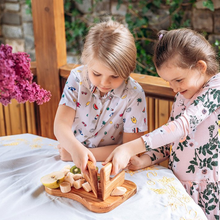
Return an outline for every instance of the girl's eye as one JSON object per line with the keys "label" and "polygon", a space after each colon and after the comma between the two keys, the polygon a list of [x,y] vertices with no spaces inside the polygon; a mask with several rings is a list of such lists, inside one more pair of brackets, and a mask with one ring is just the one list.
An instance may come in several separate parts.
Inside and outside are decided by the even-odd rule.
{"label": "girl's eye", "polygon": [[93,75],[96,76],[100,76],[100,74],[98,74],[94,72],[93,71]]}
{"label": "girl's eye", "polygon": [[116,79],[120,76],[112,76],[112,78]]}
{"label": "girl's eye", "polygon": [[183,80],[181,79],[175,81],[180,82]]}

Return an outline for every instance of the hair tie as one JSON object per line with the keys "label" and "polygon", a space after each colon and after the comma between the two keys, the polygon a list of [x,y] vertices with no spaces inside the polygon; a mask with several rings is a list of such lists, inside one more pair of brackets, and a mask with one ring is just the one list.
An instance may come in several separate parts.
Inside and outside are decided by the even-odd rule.
{"label": "hair tie", "polygon": [[159,36],[159,40],[161,40],[163,36],[163,34],[160,34]]}

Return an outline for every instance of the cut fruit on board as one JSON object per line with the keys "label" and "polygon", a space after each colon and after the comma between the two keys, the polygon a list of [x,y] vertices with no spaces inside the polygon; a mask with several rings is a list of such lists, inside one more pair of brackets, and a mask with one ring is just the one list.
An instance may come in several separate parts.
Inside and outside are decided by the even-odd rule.
{"label": "cut fruit on board", "polygon": [[[45,191],[51,195],[69,198],[79,202],[86,207],[91,211],[99,213],[103,213],[108,212],[115,208],[132,196],[136,193],[137,189],[136,184],[131,181],[125,180],[125,172],[123,171],[121,172],[113,178],[110,178],[110,175],[112,167],[111,163],[106,164],[105,166],[101,168],[100,173],[100,184],[98,184],[98,180],[97,176],[98,174],[97,169],[94,164],[90,161],[88,161],[88,168],[89,174],[84,176],[87,182],[91,185],[92,191],[88,192],[82,188],[76,189],[72,187],[70,192],[66,193],[62,193],[60,189],[52,189],[45,186]],[[126,188],[126,192],[120,196],[110,196],[111,192],[118,186]]]}
{"label": "cut fruit on board", "polygon": [[98,192],[98,197],[100,198],[96,198],[92,191],[88,192],[86,192],[83,188],[79,189],[78,190],[73,187],[72,187],[70,192],[66,193],[62,193],[59,188],[57,189],[52,189],[45,187],[45,191],[49,194],[53,195],[54,196],[58,196],[67,198],[72,199],[76,201],[81,203],[83,205],[89,210],[93,212],[100,213],[105,213],[110,211],[117,207],[131,197],[137,192],[137,188],[136,184],[131,181],[125,180],[123,184],[122,183],[122,187],[124,187],[127,189],[126,193],[122,196],[110,196],[106,199],[103,201],[101,198],[101,191],[99,187]]}

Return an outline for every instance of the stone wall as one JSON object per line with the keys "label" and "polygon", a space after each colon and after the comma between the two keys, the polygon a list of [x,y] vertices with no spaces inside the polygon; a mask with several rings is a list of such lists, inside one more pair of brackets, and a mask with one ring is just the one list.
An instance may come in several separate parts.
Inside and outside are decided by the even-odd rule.
{"label": "stone wall", "polygon": [[31,55],[30,56],[32,60],[35,60],[34,36],[33,31],[33,25],[32,18],[31,14],[26,14],[27,6],[25,3],[25,0],[0,0],[0,16],[1,20],[0,27],[0,43],[8,44],[12,46],[13,48],[13,52],[21,51],[22,52],[26,52]]}
{"label": "stone wall", "polygon": [[[20,51],[24,51],[28,53],[33,61],[35,60],[34,40],[33,31],[33,27],[32,16],[26,13],[27,7],[24,0],[0,0],[0,43],[8,44],[12,46],[15,52]],[[202,1],[198,0],[195,7],[190,11],[188,11],[188,16],[191,20],[191,24],[192,28],[200,32],[204,31],[208,33],[208,40],[212,43],[216,40],[220,40],[220,0],[213,0],[215,8],[215,11],[213,12],[203,7]],[[96,7],[91,11],[92,4],[93,0],[83,0],[83,4],[77,4],[78,9],[82,12],[83,16],[88,20],[88,18],[114,16],[118,20],[124,22],[128,4],[128,0],[121,1],[122,3],[118,11],[117,8],[118,0],[103,0],[97,3]],[[163,20],[167,16],[168,12],[168,8],[161,8],[159,11],[159,17],[152,12],[148,12],[147,16],[149,17],[151,26],[159,22],[157,21]],[[68,54],[67,61],[69,63],[79,63],[79,57],[72,56],[71,54]],[[156,27],[159,29],[165,29],[169,27],[169,19],[160,27]],[[137,1],[138,0],[134,0],[133,2],[134,8]]]}

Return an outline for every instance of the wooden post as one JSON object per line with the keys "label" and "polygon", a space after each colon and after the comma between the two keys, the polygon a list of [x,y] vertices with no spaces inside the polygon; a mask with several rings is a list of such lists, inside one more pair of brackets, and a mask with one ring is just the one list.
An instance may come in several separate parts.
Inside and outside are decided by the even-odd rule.
{"label": "wooden post", "polygon": [[40,121],[41,135],[50,138],[55,138],[53,132],[53,127],[54,117],[57,109],[61,94],[60,91],[59,67],[66,64],[66,41],[65,36],[64,13],[64,5],[63,0],[32,0],[32,5],[33,23],[34,29],[35,47],[36,55],[37,79],[37,83],[43,88],[50,91],[52,93],[52,97],[49,102],[39,106],[40,110]]}

